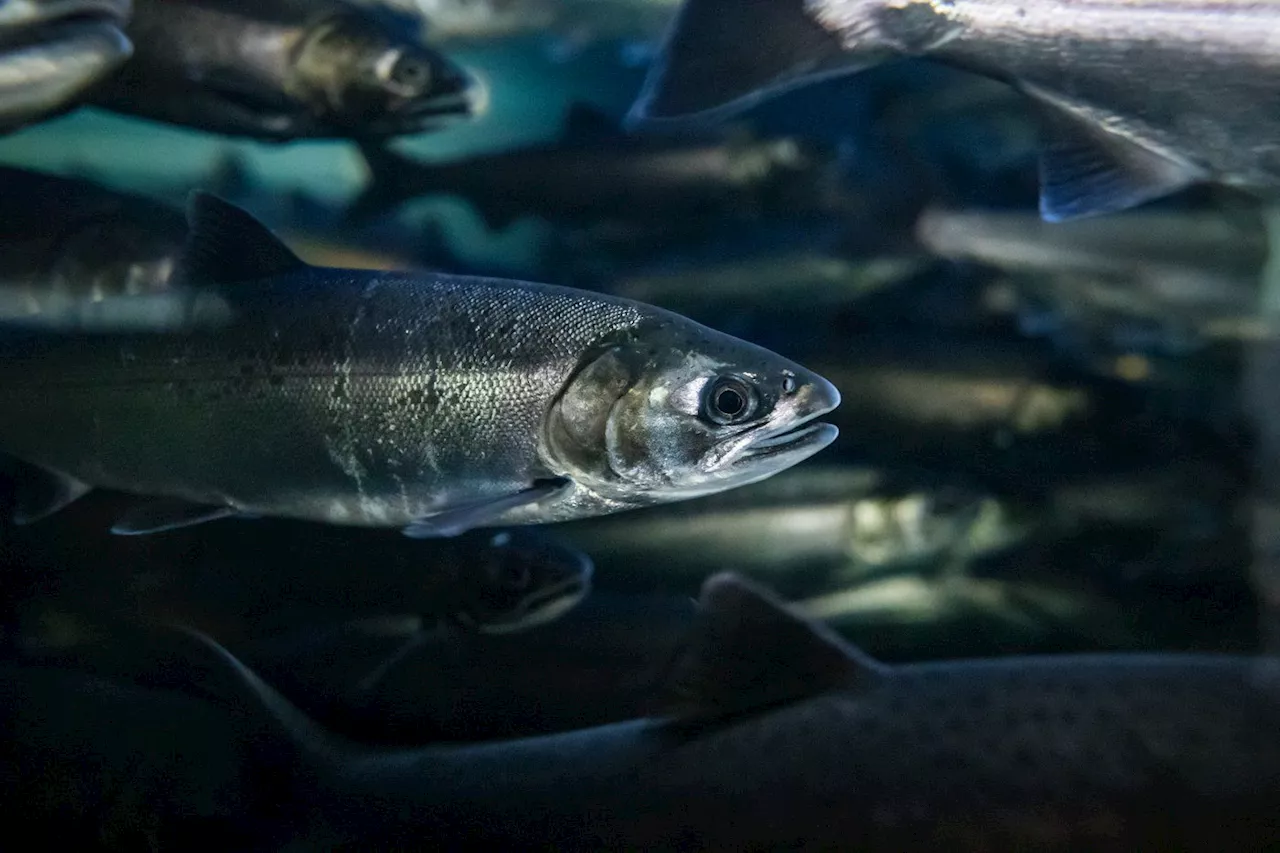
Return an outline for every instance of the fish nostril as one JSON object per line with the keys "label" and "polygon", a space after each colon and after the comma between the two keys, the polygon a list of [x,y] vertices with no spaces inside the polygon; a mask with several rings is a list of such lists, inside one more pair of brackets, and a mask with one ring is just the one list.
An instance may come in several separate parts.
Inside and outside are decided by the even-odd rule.
{"label": "fish nostril", "polygon": [[794,394],[799,386],[794,375],[789,374],[785,374],[782,383],[782,388],[783,394],[788,395]]}

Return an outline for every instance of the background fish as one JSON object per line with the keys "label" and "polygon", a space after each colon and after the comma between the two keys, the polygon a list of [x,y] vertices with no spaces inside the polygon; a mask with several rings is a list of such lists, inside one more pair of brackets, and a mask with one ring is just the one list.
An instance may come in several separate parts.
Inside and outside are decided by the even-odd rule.
{"label": "background fish", "polygon": [[657,67],[633,112],[636,121],[696,114],[715,116],[759,102],[770,95],[828,77],[863,69],[896,56],[928,57],[1011,82],[1030,98],[1045,120],[1045,141],[1041,164],[1041,213],[1050,222],[1124,209],[1171,193],[1199,181],[1214,181],[1275,195],[1280,188],[1276,116],[1280,114],[1280,63],[1271,37],[1280,26],[1280,9],[1268,3],[1212,2],[1082,2],[1066,7],[1056,0],[1037,2],[839,0],[760,2],[689,0],[678,16]]}
{"label": "background fish", "polygon": [[705,223],[708,217],[748,218],[766,213],[777,216],[792,212],[840,209],[839,176],[834,159],[788,138],[754,139],[742,134],[698,139],[632,137],[623,133],[612,121],[587,107],[576,106],[569,111],[562,143],[489,155],[458,162],[434,163],[417,162],[386,149],[366,147],[363,152],[370,169],[370,184],[351,204],[350,215],[357,222],[417,196],[443,194],[466,198],[492,229],[504,227],[522,216],[535,216],[563,224],[581,224],[601,220],[660,223],[671,229],[678,223]]}
{"label": "background fish", "polygon": [[122,31],[132,12],[131,0],[9,0],[0,6],[0,132],[11,131],[41,119],[51,117],[78,105],[93,89],[112,74],[133,54],[133,44]]}
{"label": "background fish", "polygon": [[139,195],[113,191],[91,182],[13,168],[0,168],[0,234],[4,234],[4,250],[0,265],[0,317],[9,322],[20,320],[58,328],[77,328],[84,317],[75,310],[116,297],[160,294],[168,290],[186,235],[186,221],[181,211]]}
{"label": "background fish", "polygon": [[336,2],[220,0],[175,3],[170,0],[138,0],[128,31],[137,51],[119,75],[95,97],[95,103],[120,112],[216,132],[278,141],[304,137],[388,136],[418,132],[468,116],[477,107],[475,81],[451,61],[421,44],[415,32],[390,14]]}
{"label": "background fish", "polygon": [[207,687],[238,698],[288,744],[301,768],[291,799],[309,804],[324,837],[394,845],[425,837],[463,844],[512,844],[537,838],[558,849],[683,846],[691,836],[716,849],[793,846],[897,850],[921,845],[973,851],[1033,844],[1038,849],[1128,849],[1172,837],[1187,850],[1266,844],[1280,821],[1268,806],[1280,789],[1280,738],[1272,724],[1279,702],[1275,664],[1265,659],[1223,656],[1086,656],[884,667],[789,611],[771,596],[732,576],[715,576],[703,588],[700,617],[686,652],[674,666],[664,716],[540,738],[475,746],[377,752],[326,733],[224,650]]}
{"label": "background fish", "polygon": [[1262,274],[1270,252],[1266,230],[1256,209],[1142,212],[1049,225],[1032,212],[960,211],[931,210],[920,218],[916,231],[923,245],[945,257],[975,261],[1012,272],[1015,283],[1057,302],[1060,313],[1070,314],[1072,301],[1092,303],[1098,310],[1148,317],[1207,336],[1228,324],[1237,325],[1256,312],[1261,294]]}

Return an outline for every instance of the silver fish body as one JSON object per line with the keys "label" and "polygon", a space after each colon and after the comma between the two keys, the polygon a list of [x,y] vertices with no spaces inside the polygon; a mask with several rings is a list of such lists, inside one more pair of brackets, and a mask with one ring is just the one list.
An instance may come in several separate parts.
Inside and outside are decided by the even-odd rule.
{"label": "silver fish body", "polygon": [[[82,337],[12,332],[0,344],[0,450],[84,486],[106,487],[220,509],[217,514],[247,513],[370,526],[436,525],[424,536],[488,525],[559,520],[691,497],[760,480],[809,456],[835,439],[835,427],[807,422],[837,406],[840,396],[825,379],[762,349],[645,305],[553,286],[453,276],[312,268],[302,263],[245,213],[205,195],[193,207],[191,258],[214,266],[214,279],[205,282],[227,302],[228,317],[166,334],[111,333]],[[182,508],[161,505],[120,532],[143,532],[173,525]],[[274,275],[245,265],[257,255],[279,262]]]}
{"label": "silver fish body", "polygon": [[881,666],[739,579],[717,576],[704,586],[700,621],[672,674],[673,695],[667,716],[518,741],[378,752],[332,737],[223,651],[230,687],[293,747],[303,780],[293,796],[310,804],[327,837],[420,847],[517,844],[528,849],[949,849],[1128,850],[1174,838],[1184,850],[1266,847],[1280,823],[1270,807],[1280,789],[1280,735],[1273,724],[1279,705],[1276,664],[1265,659],[1205,655],[1104,655]]}
{"label": "silver fish body", "polygon": [[10,131],[63,112],[75,106],[131,57],[134,47],[123,31],[133,9],[130,0],[11,0],[0,7],[0,131]]}
{"label": "silver fish body", "polygon": [[1280,188],[1280,6],[1248,0],[1031,0],[953,0],[783,0],[773,3],[690,0],[672,29],[665,56],[633,114],[638,118],[668,118],[695,113],[723,113],[820,77],[848,73],[899,55],[932,58],[1012,83],[1033,100],[1045,118],[1048,137],[1042,162],[1042,213],[1054,221],[1126,208],[1205,179],[1274,195]]}

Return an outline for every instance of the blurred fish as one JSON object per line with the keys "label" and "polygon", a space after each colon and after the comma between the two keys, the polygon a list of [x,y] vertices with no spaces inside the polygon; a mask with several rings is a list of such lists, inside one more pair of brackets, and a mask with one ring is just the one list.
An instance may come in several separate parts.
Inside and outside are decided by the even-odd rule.
{"label": "blurred fish", "polygon": [[1253,316],[1258,311],[1262,273],[1269,254],[1267,230],[1255,210],[1234,215],[1224,211],[1180,211],[1140,213],[1049,226],[1033,213],[930,210],[920,218],[916,232],[923,246],[947,258],[971,260],[1029,277],[1026,285],[1036,290],[1048,290],[1063,301],[1074,298],[1098,307],[1207,329],[1216,322]]}
{"label": "blurred fish", "polygon": [[782,304],[789,308],[847,305],[868,294],[898,284],[927,269],[930,264],[928,257],[892,252],[868,257],[844,256],[836,252],[809,250],[700,263],[684,259],[657,264],[646,270],[622,276],[609,284],[610,293],[688,313],[690,308],[713,306],[719,311],[748,302]]}
{"label": "blurred fish", "polygon": [[881,665],[738,577],[720,575],[704,585],[699,623],[673,671],[665,715],[527,740],[394,751],[364,747],[324,730],[213,641],[223,667],[208,674],[209,689],[231,694],[292,749],[297,768],[280,799],[305,806],[310,840],[328,845],[527,846],[533,838],[549,849],[678,848],[689,844],[716,849],[810,848],[991,850],[1004,848],[1130,850],[1174,839],[1183,851],[1266,846],[1280,825],[1272,805],[1280,791],[1280,735],[1273,723],[1280,706],[1280,671],[1266,658],[1201,655],[1062,656],[895,666]]}
{"label": "blurred fish", "polygon": [[137,52],[111,84],[95,96],[95,103],[116,111],[219,133],[279,141],[301,138],[382,137],[421,132],[469,117],[479,107],[477,83],[450,60],[420,44],[412,27],[389,13],[338,2],[223,0],[138,0],[128,32]]}
{"label": "blurred fish", "polygon": [[187,230],[182,211],[145,197],[111,190],[92,182],[0,166],[0,230],[6,247],[0,260],[0,321],[42,328],[76,331],[103,329],[163,330],[225,317],[217,295],[176,292],[171,281]]}
{"label": "blurred fish", "polygon": [[882,575],[915,572],[931,573],[954,563],[966,563],[1015,546],[1034,529],[1034,516],[1011,509],[990,495],[957,486],[899,476],[883,469],[827,465],[805,466],[755,485],[683,505],[676,513],[660,506],[629,515],[622,524],[601,517],[555,527],[561,535],[594,555],[609,574],[614,588],[642,589],[671,588],[672,584],[698,583],[713,571],[733,569],[795,594],[811,595]]}
{"label": "blurred fish", "polygon": [[410,536],[452,535],[470,528],[563,520],[704,495],[762,480],[816,453],[836,438],[836,428],[812,421],[837,407],[840,395],[827,381],[791,361],[668,312],[633,302],[550,286],[432,274],[415,275],[309,268],[248,213],[206,194],[196,194],[191,204],[183,286],[211,289],[229,300],[235,319],[230,326],[188,334],[68,336],[6,334],[0,395],[0,449],[45,470],[60,486],[33,488],[20,500],[15,519],[25,523],[57,510],[95,485],[155,497],[116,523],[115,533],[148,533],[234,515],[265,515],[378,527],[401,527]]}
{"label": "blurred fish", "polygon": [[[451,635],[516,633],[555,620],[579,604],[590,591],[594,565],[585,553],[529,528],[430,541],[387,535],[377,530],[273,520],[177,532],[165,537],[118,537],[106,531],[132,499],[103,492],[35,528],[11,528],[0,546],[0,563],[8,567],[5,601],[20,623],[24,648],[60,647],[76,641],[91,642],[104,631],[126,624],[184,624],[238,644],[281,634],[322,633],[343,622],[388,642],[404,643],[437,631]],[[261,570],[264,559],[276,566],[270,573]]]}
{"label": "blurred fish", "polygon": [[402,743],[461,742],[536,735],[588,727],[641,716],[649,709],[695,615],[694,599],[671,594],[623,595],[596,592],[559,620],[514,635],[467,632],[433,633],[390,666],[372,689],[361,684],[372,667],[387,660],[400,638],[380,635],[357,622],[329,631],[302,630],[232,648],[298,705],[328,725],[361,741]]}
{"label": "blurred fish", "polygon": [[673,27],[662,56],[632,114],[638,120],[695,115],[719,116],[812,81],[860,70],[901,55],[931,58],[1015,84],[1044,115],[1046,141],[1041,160],[1041,213],[1049,222],[1124,209],[1171,193],[1199,181],[1213,181],[1272,194],[1280,189],[1280,78],[1272,36],[1280,26],[1280,6],[1228,0],[1075,3],[1065,16],[1059,0],[956,0],[944,3],[931,0],[778,0],[774,2],[688,0]]}
{"label": "blurred fish", "polygon": [[350,217],[356,222],[421,195],[440,194],[461,196],[470,202],[491,228],[500,228],[523,216],[537,216],[561,224],[595,223],[599,221],[657,222],[669,228],[672,221],[702,223],[709,217],[747,218],[837,208],[841,202],[835,162],[807,149],[793,138],[756,139],[741,135],[697,140],[628,136],[588,106],[571,108],[562,139],[554,144],[436,164],[420,163],[382,147],[364,146],[371,183],[351,204]]}
{"label": "blurred fish", "polygon": [[[457,627],[486,634],[519,633],[554,621],[577,606],[589,593],[594,565],[585,553],[553,543],[540,535],[517,531],[500,533],[491,540],[488,551],[474,571],[465,573],[455,579],[456,589],[450,590],[450,606],[443,619],[418,616],[402,624],[407,635],[405,642],[363,678],[358,686],[365,690],[371,689],[403,658],[441,632],[448,633]],[[379,617],[365,622],[367,628],[387,627],[386,617]]]}
{"label": "blurred fish", "polygon": [[1035,359],[1035,348],[1027,346],[999,347],[989,342],[964,347],[957,342],[897,341],[869,336],[857,339],[850,355],[842,364],[831,363],[843,394],[858,401],[857,411],[842,411],[851,427],[875,420],[894,432],[902,431],[905,425],[965,433],[984,432],[993,437],[1032,434],[1065,430],[1089,415],[1094,405],[1086,381],[1057,381],[1051,363],[1042,355]]}
{"label": "blurred fish", "polygon": [[134,46],[122,31],[132,12],[131,0],[8,0],[0,5],[0,132],[10,131],[73,108],[132,55]]}
{"label": "blurred fish", "polygon": [[954,574],[937,577],[906,575],[882,578],[794,602],[795,611],[821,621],[863,647],[897,659],[913,660],[1021,654],[1145,648],[1165,650],[1131,627],[1129,617],[1121,603],[1104,595],[1102,590],[1068,576],[1049,580],[975,578]]}

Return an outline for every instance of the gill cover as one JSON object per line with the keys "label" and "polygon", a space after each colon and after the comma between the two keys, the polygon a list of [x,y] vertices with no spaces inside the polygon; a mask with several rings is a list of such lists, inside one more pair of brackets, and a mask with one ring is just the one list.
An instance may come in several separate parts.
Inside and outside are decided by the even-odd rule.
{"label": "gill cover", "polygon": [[623,343],[609,347],[593,357],[571,377],[562,393],[553,404],[549,412],[546,434],[551,457],[596,480],[615,478],[615,472],[610,464],[611,452],[603,452],[610,444],[611,423],[615,408],[635,383],[639,372],[635,351]]}

